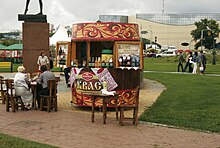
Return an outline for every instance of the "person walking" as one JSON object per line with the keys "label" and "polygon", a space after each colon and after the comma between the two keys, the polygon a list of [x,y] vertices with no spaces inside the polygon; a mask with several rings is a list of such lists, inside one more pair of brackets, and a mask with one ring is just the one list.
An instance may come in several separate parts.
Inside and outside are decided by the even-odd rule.
{"label": "person walking", "polygon": [[193,59],[192,52],[189,52],[189,56],[190,54],[188,62],[189,64],[189,71],[187,72],[191,73],[193,72],[193,70],[192,63],[190,61]]}
{"label": "person walking", "polygon": [[[192,59],[192,52],[189,52],[186,57],[186,61],[185,59],[186,63],[184,69],[184,71],[185,73],[189,65],[191,66],[192,64],[189,63],[190,59],[191,57]],[[189,69],[189,73],[191,71],[192,73],[192,67],[190,67]]]}
{"label": "person walking", "polygon": [[199,53],[195,52],[192,58],[192,60],[190,60],[190,63],[194,64],[193,65],[193,69],[192,74],[196,74],[197,70],[197,58],[198,54]]}
{"label": "person walking", "polygon": [[182,53],[183,52],[180,52],[179,57],[178,71],[179,73],[179,69],[181,66],[182,72],[184,72],[183,65],[184,59]]}
{"label": "person walking", "polygon": [[203,74],[205,73],[206,67],[206,57],[203,51],[200,51],[199,60],[198,59],[200,69],[200,73]]}

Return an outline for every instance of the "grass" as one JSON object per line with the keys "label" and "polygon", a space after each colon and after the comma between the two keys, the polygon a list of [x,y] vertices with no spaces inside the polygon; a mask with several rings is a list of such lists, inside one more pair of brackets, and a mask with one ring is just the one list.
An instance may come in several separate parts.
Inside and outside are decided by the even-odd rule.
{"label": "grass", "polygon": [[[13,72],[17,72],[18,65],[19,66],[23,64],[13,64],[12,72],[13,70]],[[11,72],[10,68],[0,68],[0,72]],[[52,72],[59,72],[60,70],[60,68],[58,67],[54,67],[52,70]]]}
{"label": "grass", "polygon": [[167,89],[161,94],[156,102],[140,116],[139,120],[144,121],[164,124],[176,126],[186,128],[195,129],[220,133],[220,92],[219,77],[208,76],[204,75],[193,75],[175,74],[149,73],[145,73],[146,78],[155,80],[165,85]]}
{"label": "grass", "polygon": [[15,137],[9,136],[10,135],[1,134],[0,132],[0,148],[56,148],[56,147],[44,144],[40,144],[40,143],[30,141]]}

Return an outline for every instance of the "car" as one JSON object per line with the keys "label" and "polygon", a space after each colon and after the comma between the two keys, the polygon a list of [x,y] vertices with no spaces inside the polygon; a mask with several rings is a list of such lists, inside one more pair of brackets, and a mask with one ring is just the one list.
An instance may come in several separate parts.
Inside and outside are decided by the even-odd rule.
{"label": "car", "polygon": [[156,57],[165,57],[176,56],[177,55],[175,51],[167,51],[160,53],[156,54]]}
{"label": "car", "polygon": [[166,51],[172,51],[176,52],[178,49],[174,46],[168,46],[168,50]]}

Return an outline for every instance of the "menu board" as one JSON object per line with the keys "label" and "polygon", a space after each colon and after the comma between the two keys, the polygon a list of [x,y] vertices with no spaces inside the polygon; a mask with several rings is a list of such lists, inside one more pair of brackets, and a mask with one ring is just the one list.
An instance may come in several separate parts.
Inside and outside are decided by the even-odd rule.
{"label": "menu board", "polygon": [[132,69],[130,68],[137,69],[142,69],[143,67],[143,62],[142,57],[143,59],[143,54],[142,47],[140,42],[116,42],[116,61],[116,67],[118,68],[122,68]]}
{"label": "menu board", "polygon": [[135,55],[139,56],[140,54],[139,55],[140,51],[140,46],[139,45],[131,44],[118,44],[118,55],[125,55],[123,54],[128,55]]}

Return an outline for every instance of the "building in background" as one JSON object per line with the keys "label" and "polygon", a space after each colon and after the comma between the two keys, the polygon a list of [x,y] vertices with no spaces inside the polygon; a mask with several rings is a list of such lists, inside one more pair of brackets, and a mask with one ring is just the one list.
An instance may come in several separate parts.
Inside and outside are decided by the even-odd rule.
{"label": "building in background", "polygon": [[[174,46],[178,49],[193,49],[194,47],[195,42],[193,40],[191,35],[191,31],[195,29],[195,27],[194,23],[206,18],[210,20],[211,19],[216,20],[220,25],[220,13],[144,13],[142,14],[137,14],[134,16],[128,16],[128,23],[134,23],[139,24],[140,30],[139,28],[140,32],[145,31],[149,32],[146,34],[142,34],[142,37],[150,40],[154,42],[156,38],[158,44],[163,45]],[[99,18],[103,18],[105,22],[114,20],[111,18],[115,18],[115,20],[120,20],[117,22],[121,22],[121,19],[116,19],[119,16],[109,15],[100,15]],[[190,43],[189,44],[189,46],[185,47],[180,44],[184,42]],[[220,38],[216,41],[219,42]]]}
{"label": "building in background", "polygon": [[99,21],[104,22],[117,22],[124,23],[128,23],[128,16],[118,15],[99,15]]}

